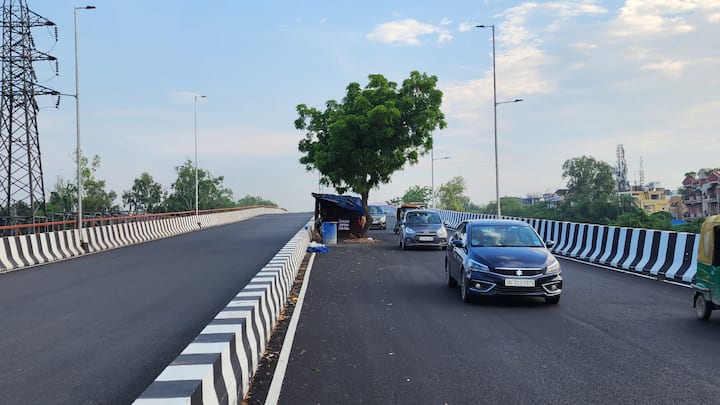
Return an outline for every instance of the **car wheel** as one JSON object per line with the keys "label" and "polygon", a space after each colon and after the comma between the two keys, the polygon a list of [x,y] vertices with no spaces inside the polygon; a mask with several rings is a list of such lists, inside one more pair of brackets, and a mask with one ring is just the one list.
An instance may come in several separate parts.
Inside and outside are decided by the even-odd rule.
{"label": "car wheel", "polygon": [[695,309],[698,319],[706,321],[710,318],[712,310],[710,306],[704,298],[703,294],[696,294],[694,302]]}
{"label": "car wheel", "polygon": [[450,274],[449,264],[446,258],[445,263],[445,272],[447,280],[447,285],[449,288],[453,288],[457,287],[457,282]]}
{"label": "car wheel", "polygon": [[560,299],[560,295],[556,295],[556,296],[549,297],[545,297],[545,300],[547,304],[551,304],[554,305],[559,303]]}
{"label": "car wheel", "polygon": [[400,241],[401,249],[403,250],[407,250],[407,247],[404,241],[405,240],[401,238],[401,243]]}
{"label": "car wheel", "polygon": [[466,303],[467,303],[471,302],[472,298],[471,294],[467,291],[467,280],[464,274],[463,275],[464,271],[461,271],[460,282],[460,296],[462,301]]}

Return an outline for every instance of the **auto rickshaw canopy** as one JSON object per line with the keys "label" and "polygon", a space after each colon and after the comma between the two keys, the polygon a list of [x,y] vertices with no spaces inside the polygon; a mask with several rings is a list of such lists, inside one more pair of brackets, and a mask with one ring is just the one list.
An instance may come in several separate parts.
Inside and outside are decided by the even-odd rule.
{"label": "auto rickshaw canopy", "polygon": [[720,237],[720,215],[715,215],[706,218],[701,228],[700,237],[700,241],[697,254],[697,258],[698,262],[708,265],[719,265],[720,252],[716,244],[717,239]]}

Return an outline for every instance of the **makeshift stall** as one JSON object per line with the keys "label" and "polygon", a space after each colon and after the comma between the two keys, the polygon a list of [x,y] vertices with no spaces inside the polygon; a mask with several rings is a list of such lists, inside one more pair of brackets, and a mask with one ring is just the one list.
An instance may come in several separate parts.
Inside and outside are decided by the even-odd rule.
{"label": "makeshift stall", "polygon": [[327,244],[337,243],[337,240],[355,237],[360,237],[366,220],[366,216],[362,207],[362,201],[359,197],[355,197],[342,195],[311,193],[315,200],[315,228],[321,231],[324,243]]}

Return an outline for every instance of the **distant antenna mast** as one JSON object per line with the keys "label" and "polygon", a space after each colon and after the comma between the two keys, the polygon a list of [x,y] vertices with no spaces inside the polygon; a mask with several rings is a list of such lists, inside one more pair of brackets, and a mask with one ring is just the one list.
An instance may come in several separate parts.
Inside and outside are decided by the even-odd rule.
{"label": "distant antenna mast", "polygon": [[640,158],[640,164],[639,177],[640,185],[641,187],[645,185],[644,179],[644,175],[643,160],[641,156]]}
{"label": "distant antenna mast", "polygon": [[617,146],[616,152],[617,158],[617,163],[615,169],[616,182],[617,186],[617,191],[620,192],[629,191],[629,183],[627,179],[627,166],[625,156],[624,148],[622,144]]}
{"label": "distant antenna mast", "polygon": [[25,0],[4,0],[2,8],[2,47],[0,51],[0,59],[2,63],[2,73],[0,107],[0,160],[2,164],[0,174],[2,209],[6,224],[25,222],[38,222],[39,217],[46,217],[45,196],[37,122],[38,105],[34,97],[40,95],[50,95],[57,96],[56,107],[59,102],[59,92],[38,84],[33,63],[39,61],[47,61],[54,62],[54,70],[57,75],[57,58],[37,50],[31,33],[33,27],[54,27],[54,37],[57,42],[57,29],[54,23],[29,10]]}

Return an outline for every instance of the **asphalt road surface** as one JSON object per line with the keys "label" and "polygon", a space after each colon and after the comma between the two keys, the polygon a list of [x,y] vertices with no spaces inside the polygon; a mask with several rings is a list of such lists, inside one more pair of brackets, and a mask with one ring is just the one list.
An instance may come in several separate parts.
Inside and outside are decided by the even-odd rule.
{"label": "asphalt road surface", "polygon": [[127,404],[136,399],[155,378],[197,335],[202,329],[247,283],[310,219],[311,213],[267,215],[187,234],[0,275],[0,404]]}
{"label": "asphalt road surface", "polygon": [[280,404],[652,404],[720,403],[720,312],[707,323],[694,318],[690,289],[561,259],[565,285],[560,305],[547,305],[542,298],[482,299],[467,305],[459,300],[459,289],[445,287],[443,265],[444,251],[400,251],[396,236],[390,231],[370,231],[381,243],[372,244],[344,243],[332,247],[330,252],[316,255],[280,398]]}

